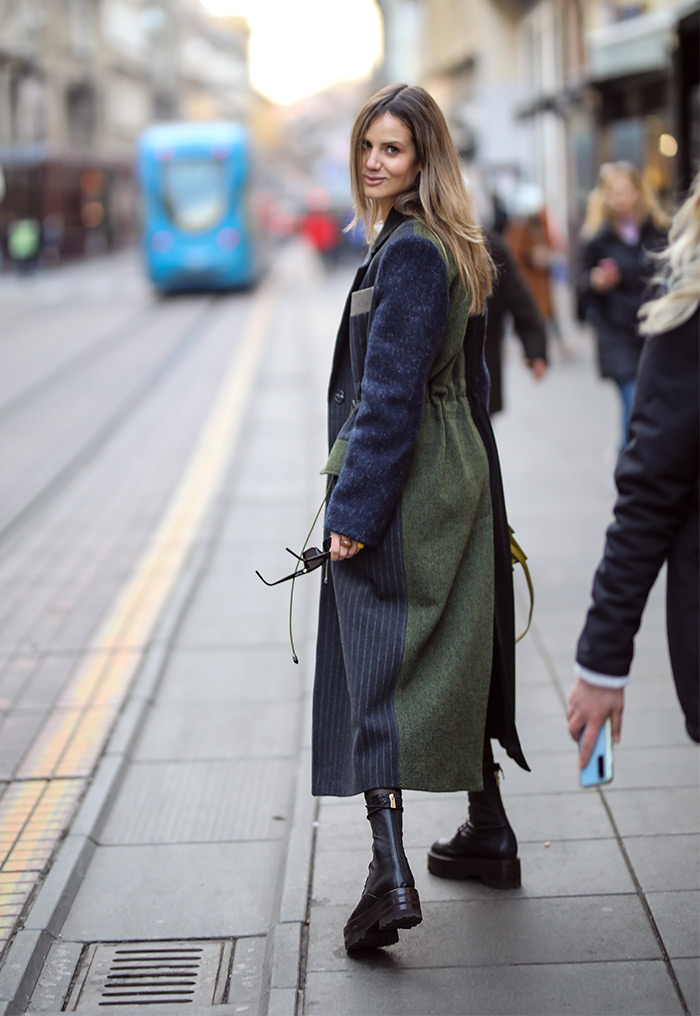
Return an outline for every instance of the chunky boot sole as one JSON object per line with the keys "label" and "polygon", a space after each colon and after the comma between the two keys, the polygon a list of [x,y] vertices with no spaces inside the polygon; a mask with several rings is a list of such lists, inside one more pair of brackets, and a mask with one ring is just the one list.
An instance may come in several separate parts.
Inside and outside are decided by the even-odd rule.
{"label": "chunky boot sole", "polygon": [[486,886],[499,889],[512,889],[521,887],[521,869],[519,859],[505,860],[463,857],[446,857],[428,850],[428,871],[438,877],[455,880],[478,879]]}
{"label": "chunky boot sole", "polygon": [[[422,915],[418,891],[414,888],[400,887],[385,894],[363,913],[348,921],[344,929],[345,951],[355,951],[374,948],[394,944],[398,941],[397,929],[409,929],[422,922]],[[381,940],[383,936],[388,936],[387,940]]]}

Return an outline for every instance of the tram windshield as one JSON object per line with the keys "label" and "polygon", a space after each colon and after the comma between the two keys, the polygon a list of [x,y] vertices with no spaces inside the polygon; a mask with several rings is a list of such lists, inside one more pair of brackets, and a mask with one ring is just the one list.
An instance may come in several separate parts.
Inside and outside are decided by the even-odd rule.
{"label": "tram windshield", "polygon": [[174,226],[182,231],[191,232],[200,232],[214,227],[224,216],[226,209],[223,166],[220,161],[211,159],[186,160],[174,160],[163,164],[164,202],[166,210]]}

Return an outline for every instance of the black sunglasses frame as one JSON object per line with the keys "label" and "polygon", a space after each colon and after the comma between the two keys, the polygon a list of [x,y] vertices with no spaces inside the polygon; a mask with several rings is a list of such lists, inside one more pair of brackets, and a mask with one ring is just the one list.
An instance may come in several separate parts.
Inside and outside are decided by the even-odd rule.
{"label": "black sunglasses frame", "polygon": [[269,581],[264,578],[258,570],[255,572],[264,584],[271,587],[295,579],[316,569],[325,561],[330,558],[330,538],[328,537],[323,542],[323,549],[321,550],[314,546],[307,548],[300,556],[286,546],[285,550],[289,553],[298,561],[304,564],[302,568],[275,581]]}

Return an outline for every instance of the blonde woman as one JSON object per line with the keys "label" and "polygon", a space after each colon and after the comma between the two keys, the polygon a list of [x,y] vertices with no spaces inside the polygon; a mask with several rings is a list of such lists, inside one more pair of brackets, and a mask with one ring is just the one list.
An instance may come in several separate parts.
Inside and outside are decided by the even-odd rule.
{"label": "blonde woman", "polygon": [[662,295],[642,307],[640,330],[646,339],[640,365],[630,428],[630,440],[619,459],[616,472],[618,492],[614,521],[607,533],[604,555],[593,582],[593,603],[578,643],[576,671],[579,675],[569,700],[569,730],[574,740],[586,728],[579,761],[585,766],[601,724],[611,715],[614,739],[619,741],[626,683],[633,654],[633,642],[649,592],[663,563],[667,562],[667,631],[673,674],[689,737],[700,742],[699,661],[698,633],[700,629],[698,491],[700,464],[700,175],[674,219],[667,249],[660,259]]}
{"label": "blonde woman", "polygon": [[429,867],[448,879],[472,877],[503,888],[521,884],[517,845],[500,797],[489,738],[497,737],[510,756],[527,769],[515,729],[513,598],[508,536],[497,455],[487,414],[488,382],[483,355],[483,311],[491,286],[491,261],[475,220],[445,119],[431,96],[421,88],[398,85],[382,89],[360,110],[352,132],[350,167],[356,212],[370,238],[378,221],[382,227],[353,283],[337,336],[329,389],[329,458],[324,471],[331,478],[326,517],[331,563],[321,598],[314,696],[313,793],[346,797],[364,792],[373,838],[373,855],[364,891],[343,932],[348,951],[394,944],[400,930],[421,921],[420,901],[402,843],[402,789],[469,792],[470,818],[452,839],[432,846]]}
{"label": "blonde woman", "polygon": [[622,412],[621,447],[626,444],[637,367],[643,343],[637,327],[637,316],[651,268],[648,252],[660,249],[665,242],[665,230],[668,220],[648,190],[637,170],[628,163],[606,163],[600,170],[598,186],[589,199],[587,216],[582,232],[584,242],[578,286],[580,303],[585,317],[593,326],[597,337],[598,364],[601,376],[615,381],[620,395]]}

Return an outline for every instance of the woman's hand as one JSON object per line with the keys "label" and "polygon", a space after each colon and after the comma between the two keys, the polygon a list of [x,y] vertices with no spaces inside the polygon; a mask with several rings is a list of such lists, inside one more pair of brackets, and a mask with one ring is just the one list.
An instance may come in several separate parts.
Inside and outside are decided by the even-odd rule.
{"label": "woman's hand", "polygon": [[570,694],[567,716],[570,736],[577,742],[581,731],[586,728],[579,756],[579,767],[583,768],[589,760],[600,729],[609,715],[611,717],[613,742],[618,743],[620,739],[622,715],[624,704],[624,689],[604,688],[589,684],[579,677]]}
{"label": "woman's hand", "polygon": [[535,380],[541,380],[547,372],[547,364],[545,360],[540,358],[533,359],[526,359],[525,362],[526,367],[532,371],[532,374]]}
{"label": "woman's hand", "polygon": [[364,545],[356,540],[351,539],[335,532],[331,532],[331,542],[330,553],[331,561],[340,561],[348,559],[354,556]]}
{"label": "woman's hand", "polygon": [[590,282],[593,289],[602,292],[609,290],[620,283],[621,277],[618,265],[612,258],[605,258],[596,266],[590,271]]}

